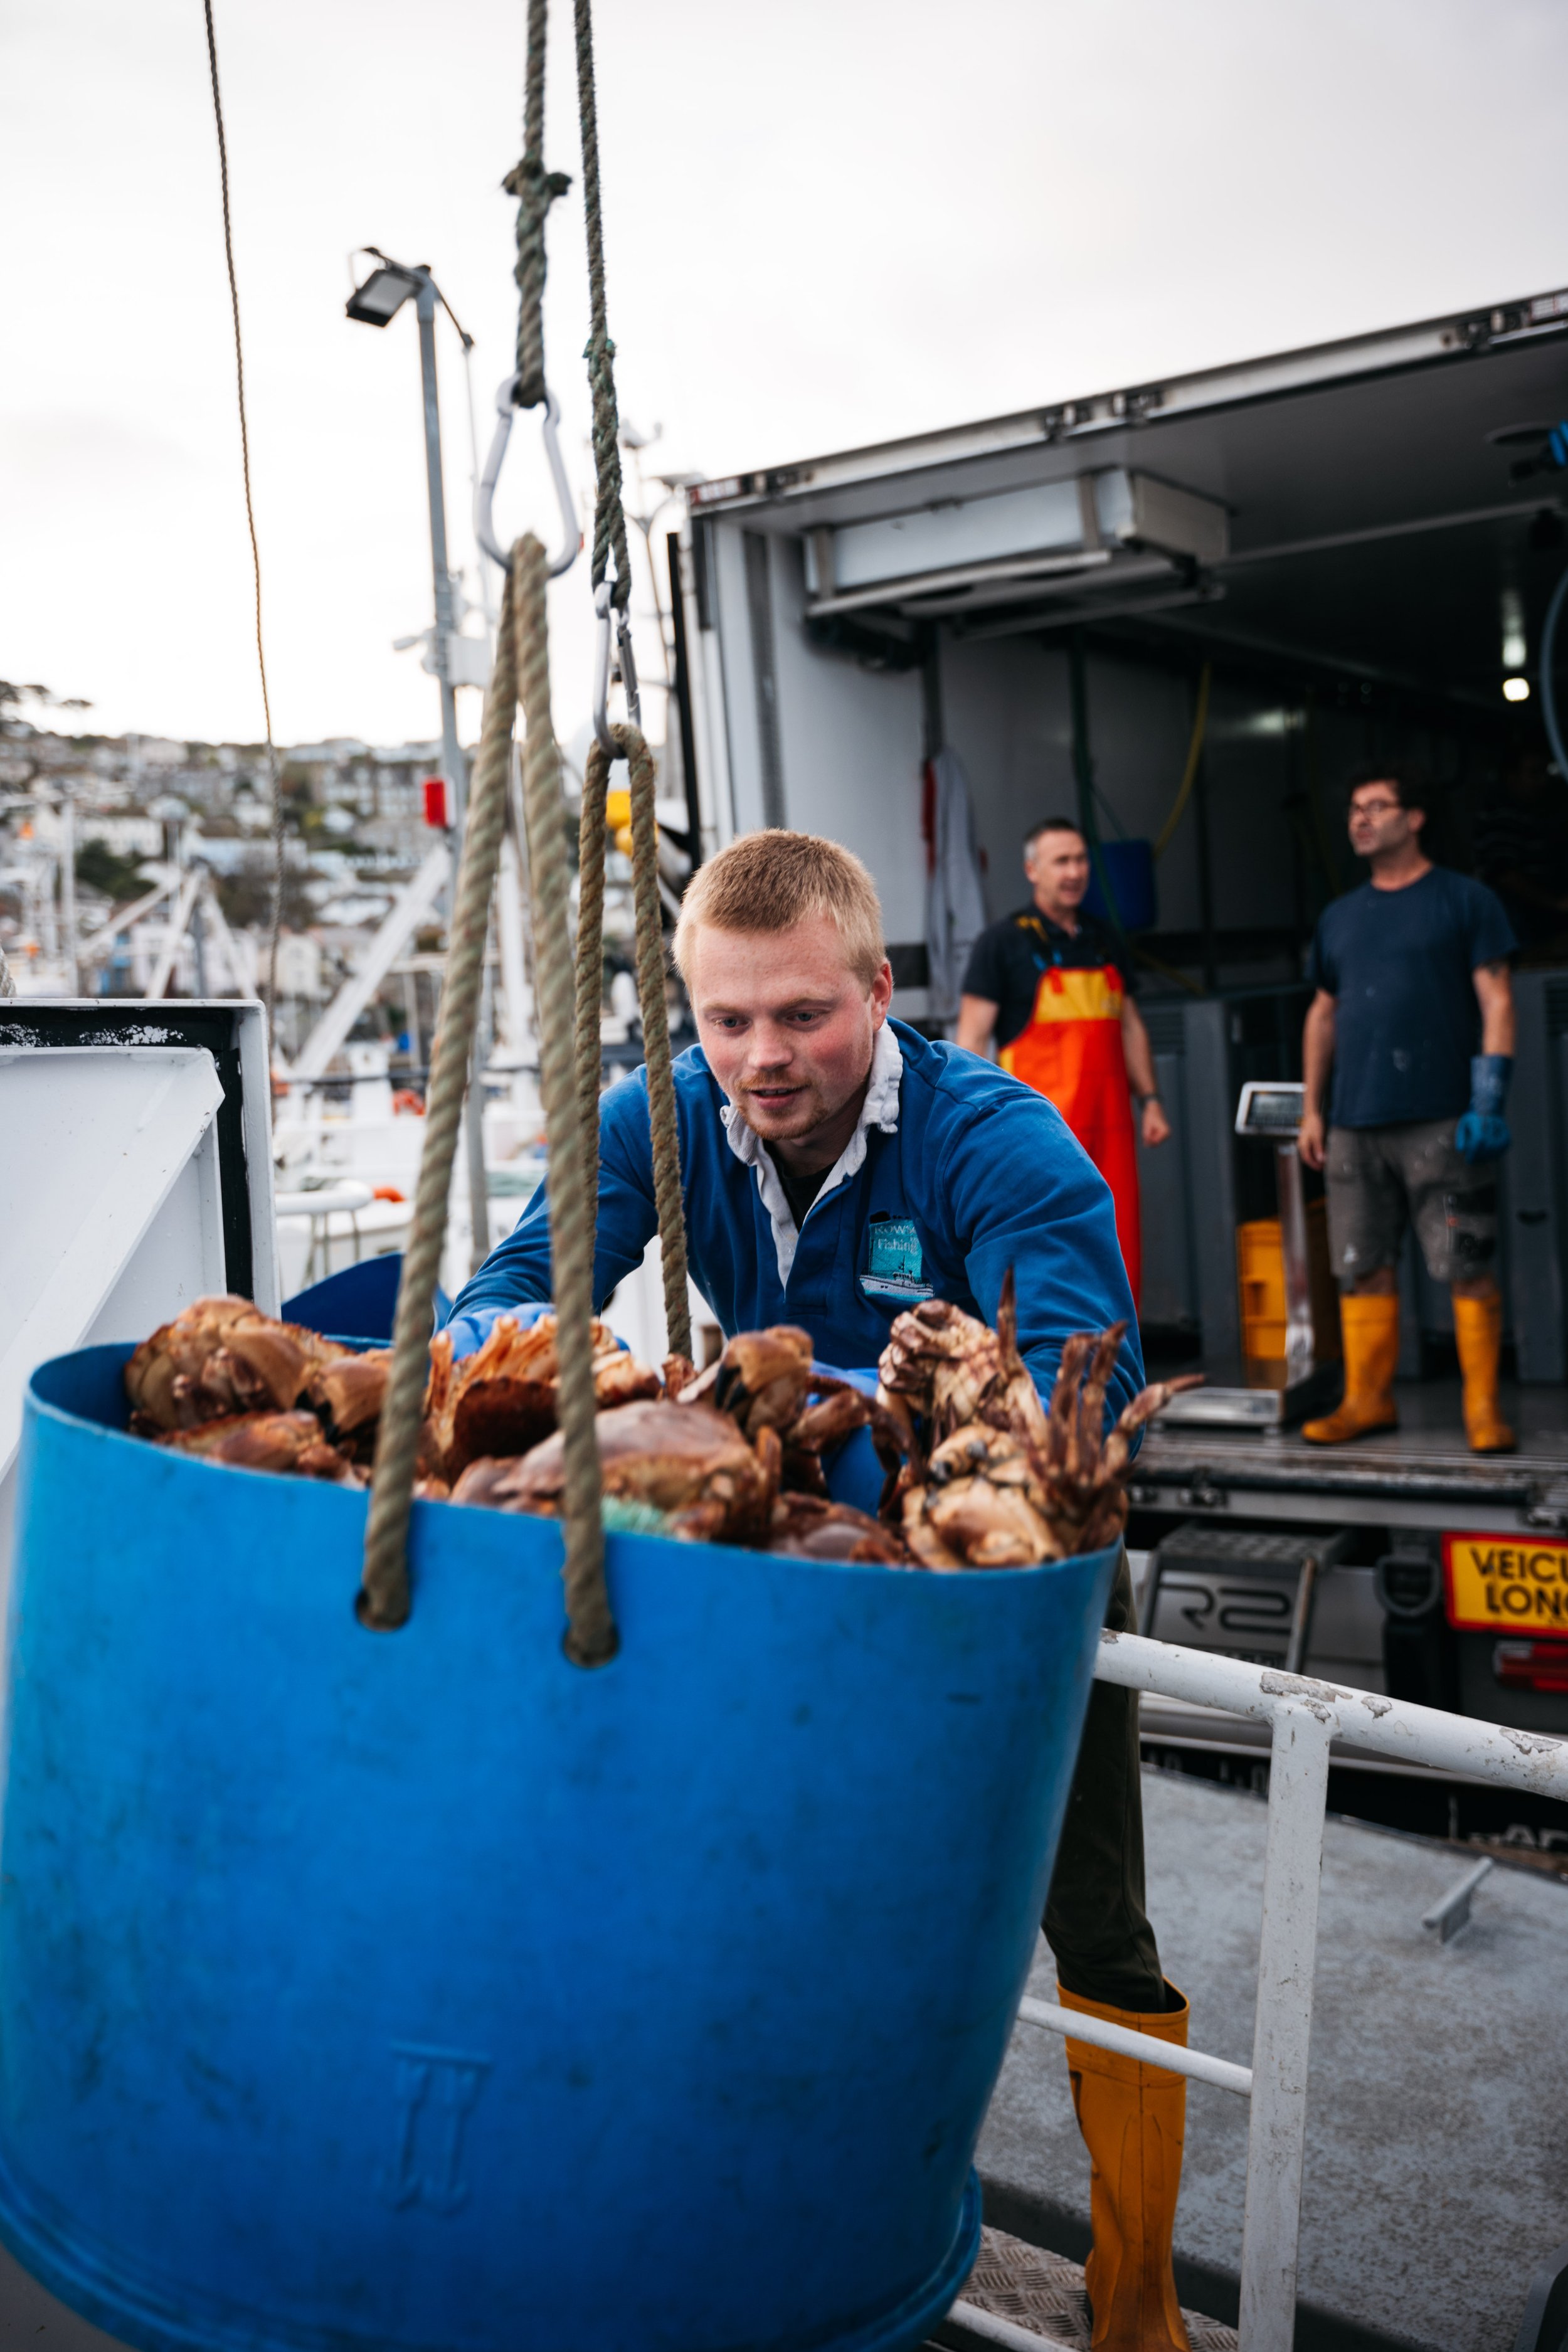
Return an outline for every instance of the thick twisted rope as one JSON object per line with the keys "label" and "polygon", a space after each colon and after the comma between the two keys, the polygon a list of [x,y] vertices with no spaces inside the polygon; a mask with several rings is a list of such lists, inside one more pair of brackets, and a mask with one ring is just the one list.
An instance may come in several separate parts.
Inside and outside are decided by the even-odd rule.
{"label": "thick twisted rope", "polygon": [[[666,998],[666,962],[658,887],[655,763],[639,729],[620,724],[612,730],[620,751],[629,761],[637,981],[648,1097],[655,1195],[659,1229],[668,1348],[689,1360],[691,1345],[687,1252],[676,1106]],[[589,757],[589,773],[599,761],[608,774],[608,756],[596,742]]]}
{"label": "thick twisted rope", "polygon": [[615,347],[608,334],[591,11],[590,0],[575,0],[574,14],[591,320],[591,331],[585,352],[593,406],[593,440],[597,484],[591,580],[595,588],[605,576],[609,557],[614,554],[616,575],[611,597],[617,611],[626,611],[630,594],[630,565],[623,504],[617,406],[613,366]]}
{"label": "thick twisted rope", "polygon": [[621,724],[612,730],[629,764],[637,983],[649,1105],[651,1147],[668,1348],[689,1360],[692,1354],[687,1243],[676,1101],[668,1025],[666,954],[658,884],[656,772],[652,752],[637,727]]}
{"label": "thick twisted rope", "polygon": [[520,201],[516,229],[517,258],[514,273],[520,297],[516,360],[519,381],[514,404],[524,409],[541,404],[545,399],[542,302],[546,274],[545,223],[551,205],[570,188],[570,175],[545,171],[543,153],[547,0],[530,0],[528,32],[523,156],[501,184]]}
{"label": "thick twisted rope", "polygon": [[433,1052],[414,1223],[398,1296],[393,1369],[379,1428],[360,1610],[363,1622],[384,1630],[405,1623],[411,1607],[406,1543],[426,1375],[426,1356],[466,1077],[476,1026],[489,904],[504,828],[514,706],[521,699],[531,719],[525,753],[525,807],[534,927],[541,972],[538,1003],[542,1087],[551,1153],[550,1218],[561,1368],[558,1408],[565,1451],[565,1596],[568,1653],[578,1664],[597,1664],[613,1655],[617,1643],[605,1587],[591,1344],[592,1242],[585,1209],[579,1108],[573,1066],[573,962],[566,922],[568,882],[558,755],[550,718],[544,551],[531,536],[518,542],[503,596],[496,654],[468,804],[439,1020]]}
{"label": "thick twisted rope", "polygon": [[490,901],[505,818],[517,688],[512,588],[509,579],[504,592],[495,661],[486,699],[480,743],[468,800],[437,1025],[432,1055],[413,1226],[402,1269],[393,1340],[394,1362],[378,1432],[360,1607],[362,1621],[381,1630],[405,1623],[410,1609],[407,1535],[427,1372],[427,1356],[455,1154],[478,1015]]}
{"label": "thick twisted rope", "polygon": [[528,535],[513,550],[512,586],[518,640],[518,689],[528,724],[524,751],[524,793],[538,984],[537,1008],[542,1085],[549,1153],[549,1223],[559,1365],[557,1409],[564,1455],[565,1586],[569,1656],[584,1666],[604,1663],[618,1645],[605,1586],[592,1347],[594,1227],[588,1216],[582,1111],[574,1064],[575,977],[568,922],[569,881],[559,757],[550,709],[544,549]]}
{"label": "thick twisted rope", "polygon": [[602,1070],[603,934],[606,841],[607,761],[590,757],[584,782],[579,832],[579,908],[576,951],[575,1054],[590,1230],[596,1228],[598,1177],[599,1104]]}

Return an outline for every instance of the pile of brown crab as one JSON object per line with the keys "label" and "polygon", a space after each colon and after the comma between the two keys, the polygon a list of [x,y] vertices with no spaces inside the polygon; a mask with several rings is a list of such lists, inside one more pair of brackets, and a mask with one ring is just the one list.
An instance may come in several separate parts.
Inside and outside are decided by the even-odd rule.
{"label": "pile of brown crab", "polygon": [[897,1425],[901,1465],[882,1501],[883,1517],[895,1520],[914,1559],[933,1570],[1022,1566],[1097,1550],[1120,1538],[1128,1515],[1124,1475],[1136,1433],[1179,1391],[1198,1384],[1196,1375],[1145,1387],[1106,1432],[1105,1394],[1128,1326],[1118,1322],[1098,1335],[1076,1335],[1065,1342],[1048,1409],[1044,1405],[1016,1347],[1013,1277],[1008,1273],[994,1332],[945,1300],[929,1300],[896,1318],[879,1364],[879,1405]]}
{"label": "pile of brown crab", "polygon": [[223,1296],[200,1298],[136,1348],[123,1372],[132,1432],[177,1452],[195,1454],[232,1465],[305,1475],[342,1484],[365,1484],[391,1362],[390,1350],[358,1351],[261,1314],[247,1299]]}
{"label": "pile of brown crab", "polygon": [[[810,1335],[790,1325],[737,1335],[704,1372],[672,1356],[658,1373],[626,1352],[603,1323],[591,1326],[599,1449],[607,1517],[677,1537],[813,1558],[937,1570],[1028,1565],[1100,1548],[1119,1536],[1127,1513],[1122,1475],[1134,1433],[1184,1381],[1145,1390],[1104,1434],[1104,1393],[1126,1326],[1067,1342],[1048,1410],[1017,1351],[1010,1278],[994,1330],[945,1302],[928,1301],[893,1323],[875,1398],[813,1366]],[[233,1465],[366,1486],[391,1363],[390,1349],[359,1351],[261,1315],[244,1299],[203,1298],[139,1347],[125,1369],[132,1431],[167,1447]],[[548,1314],[526,1329],[502,1315],[479,1349],[458,1364],[445,1333],[434,1339],[415,1494],[425,1499],[554,1517],[563,1510],[563,1457],[556,1423],[557,1325]],[[886,1478],[878,1517],[830,1499],[822,1459],[859,1429],[868,1427]]]}

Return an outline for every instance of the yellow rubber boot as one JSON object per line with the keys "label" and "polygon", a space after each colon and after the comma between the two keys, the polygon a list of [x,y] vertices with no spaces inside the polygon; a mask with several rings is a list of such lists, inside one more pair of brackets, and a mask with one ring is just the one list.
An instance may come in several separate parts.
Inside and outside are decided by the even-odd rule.
{"label": "yellow rubber boot", "polygon": [[1393,1390],[1399,1351],[1399,1302],[1397,1295],[1345,1295],[1339,1300],[1345,1367],[1343,1400],[1331,1415],[1303,1424],[1302,1437],[1315,1444],[1338,1444],[1377,1430],[1398,1426]]}
{"label": "yellow rubber boot", "polygon": [[1469,1446],[1478,1453],[1509,1452],[1515,1448],[1515,1432],[1500,1418],[1498,1391],[1502,1316],[1500,1297],[1494,1294],[1490,1298],[1453,1297],[1456,1339],[1463,1381],[1463,1417]]}
{"label": "yellow rubber boot", "polygon": [[[1095,2352],[1191,2352],[1173,2280],[1172,2244],[1184,2135],[1185,2077],[1070,2038],[1065,2043],[1075,2111],[1091,2161],[1090,2200],[1093,2244],[1085,2268]],[[1133,2012],[1082,1999],[1058,1986],[1062,2006],[1185,2047],[1190,2010],[1184,1999],[1170,1988],[1176,2007],[1154,2015]]]}

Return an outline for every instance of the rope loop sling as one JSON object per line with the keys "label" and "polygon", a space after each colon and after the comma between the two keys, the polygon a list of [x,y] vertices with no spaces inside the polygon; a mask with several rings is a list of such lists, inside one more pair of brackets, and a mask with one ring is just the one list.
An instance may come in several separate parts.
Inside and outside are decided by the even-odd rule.
{"label": "rope loop sling", "polygon": [[[550,709],[545,551],[531,535],[514,548],[512,579],[517,644],[517,685],[527,724],[524,750],[524,799],[534,934],[541,1076],[549,1151],[549,1223],[559,1370],[556,1410],[563,1444],[567,1653],[578,1664],[598,1664],[614,1656],[617,1642],[605,1580],[600,1469],[591,1343],[595,1223],[589,1206],[574,1039],[576,980],[568,921],[570,882],[560,761]],[[592,1134],[596,1154],[596,1096]]]}
{"label": "rope loop sling", "polygon": [[427,1370],[427,1356],[456,1146],[478,1013],[491,892],[504,824],[514,712],[517,697],[512,588],[509,581],[503,593],[495,661],[486,698],[480,743],[468,798],[443,985],[427,1086],[425,1125],[412,1229],[402,1269],[393,1338],[394,1363],[379,1423],[360,1610],[363,1622],[384,1631],[403,1624],[410,1612],[406,1539]]}
{"label": "rope loop sling", "polygon": [[[597,1192],[605,869],[610,751],[596,743],[588,761],[579,835],[580,904],[575,958],[568,926],[570,883],[560,761],[550,706],[546,552],[531,534],[513,547],[469,799],[430,1077],[414,1223],[399,1289],[391,1376],[378,1434],[359,1613],[367,1626],[391,1630],[407,1622],[411,1604],[407,1547],[436,1292],[459,1119],[474,1044],[489,912],[506,818],[515,708],[524,710],[523,799],[549,1177],[549,1220],[559,1369],[557,1409],[563,1446],[566,1654],[584,1666],[605,1663],[618,1644],[606,1587],[591,1340]],[[690,1357],[688,1265],[665,982],[653,752],[632,724],[611,730],[629,770],[638,992],[647,1075],[651,1143],[669,1348]],[[615,601],[623,616],[630,590],[613,371],[605,312],[590,9],[576,0],[593,323],[589,350],[598,487],[594,583],[616,557]],[[542,168],[546,0],[531,0],[524,156],[506,184],[519,198],[519,406],[543,399],[542,309],[544,214],[569,182]]]}
{"label": "rope loop sling", "polygon": [[[619,724],[612,730],[619,754],[629,765],[637,984],[648,1097],[652,1160],[668,1349],[689,1360],[691,1346],[688,1267],[676,1104],[666,992],[666,962],[658,885],[655,762],[640,729]],[[584,1156],[596,1198],[604,853],[611,755],[596,741],[589,751],[584,791],[577,984],[578,1075],[584,1125]],[[591,858],[597,865],[591,889]]]}
{"label": "rope loop sling", "polygon": [[411,1608],[407,1540],[437,1284],[461,1108],[474,1039],[489,908],[505,823],[514,711],[521,699],[528,723],[524,751],[525,813],[536,949],[542,1085],[551,1150],[550,1221],[560,1370],[558,1412],[565,1453],[565,1593],[568,1655],[586,1665],[613,1656],[617,1641],[605,1588],[591,1350],[592,1255],[572,1037],[574,972],[567,924],[569,881],[558,752],[550,715],[545,553],[536,539],[519,541],[503,596],[496,654],[468,804],[431,1073],[413,1227],[398,1294],[392,1371],[378,1434],[359,1614],[368,1626],[387,1631],[405,1623]]}

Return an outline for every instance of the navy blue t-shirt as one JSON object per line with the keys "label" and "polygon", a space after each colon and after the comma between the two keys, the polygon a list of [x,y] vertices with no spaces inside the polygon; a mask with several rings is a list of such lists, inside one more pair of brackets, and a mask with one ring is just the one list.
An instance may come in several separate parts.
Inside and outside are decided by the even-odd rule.
{"label": "navy blue t-shirt", "polygon": [[1466,1110],[1470,1097],[1469,1060],[1480,1046],[1480,1015],[1472,976],[1476,967],[1509,959],[1518,944],[1500,901],[1486,886],[1438,866],[1415,883],[1391,891],[1365,885],[1331,903],[1320,919],[1309,961],[1308,982],[1335,998],[1335,1038],[1330,1124],[1344,1128],[1369,1128],[1454,1118]]}

